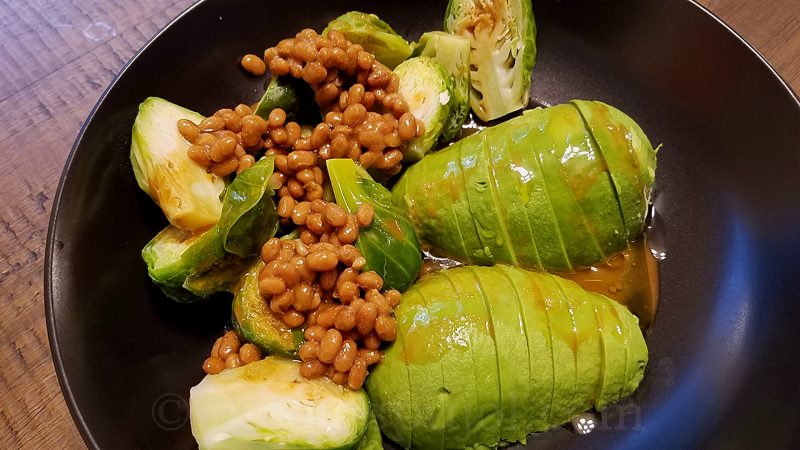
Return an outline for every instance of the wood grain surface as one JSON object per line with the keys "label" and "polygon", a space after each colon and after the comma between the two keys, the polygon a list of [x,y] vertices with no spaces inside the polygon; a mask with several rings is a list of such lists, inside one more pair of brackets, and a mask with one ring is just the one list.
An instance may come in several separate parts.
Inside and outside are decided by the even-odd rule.
{"label": "wood grain surface", "polygon": [[[44,315],[43,277],[44,251],[49,215],[60,174],[72,144],[85,118],[105,88],[127,61],[146,41],[190,4],[191,0],[125,2],[118,0],[0,0],[0,159],[1,163],[0,204],[0,448],[81,448],[85,446],[70,416],[60,390],[49,351]],[[795,91],[800,92],[800,0],[700,0],[703,4],[723,19],[763,53]]]}

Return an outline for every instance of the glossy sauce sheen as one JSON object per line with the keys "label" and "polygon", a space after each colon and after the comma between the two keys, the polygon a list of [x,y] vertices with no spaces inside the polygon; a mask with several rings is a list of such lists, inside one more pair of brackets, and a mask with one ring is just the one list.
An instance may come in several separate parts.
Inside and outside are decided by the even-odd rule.
{"label": "glossy sauce sheen", "polygon": [[[644,330],[649,329],[654,321],[658,303],[659,291],[658,261],[654,256],[648,244],[647,232],[634,241],[623,251],[613,255],[603,262],[594,265],[588,268],[568,273],[556,273],[561,277],[572,280],[587,290],[602,294],[625,306],[639,318],[640,327]],[[446,258],[442,258],[425,251],[421,270],[419,276],[421,278],[441,270],[463,265],[459,262]]]}

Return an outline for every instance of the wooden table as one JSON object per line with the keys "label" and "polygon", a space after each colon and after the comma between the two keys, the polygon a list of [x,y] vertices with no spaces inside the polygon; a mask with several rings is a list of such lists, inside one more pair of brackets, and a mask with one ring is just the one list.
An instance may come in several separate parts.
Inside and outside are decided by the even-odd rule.
{"label": "wooden table", "polygon": [[[130,57],[153,35],[190,4],[193,0],[127,2],[118,0],[69,0],[57,2],[41,0],[0,0],[0,154],[3,162],[0,189],[0,373],[0,448],[80,448],[84,445],[65,405],[50,356],[44,316],[43,280],[44,249],[50,210],[64,162],[81,125],[102,92]],[[700,0],[703,4],[719,15],[766,56],[796,92],[800,92],[800,0]]]}

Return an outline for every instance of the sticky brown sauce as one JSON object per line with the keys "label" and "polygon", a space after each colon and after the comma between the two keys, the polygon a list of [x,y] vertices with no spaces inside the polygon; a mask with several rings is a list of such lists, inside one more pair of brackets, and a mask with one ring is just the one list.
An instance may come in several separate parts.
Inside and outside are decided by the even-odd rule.
{"label": "sticky brown sauce", "polygon": [[626,306],[632,313],[638,317],[642,328],[647,329],[653,324],[657,308],[659,292],[658,263],[647,244],[647,235],[645,234],[630,244],[626,250],[612,256],[605,261],[589,268],[570,273],[557,274],[581,285],[584,289],[602,294]]}
{"label": "sticky brown sauce", "polygon": [[[584,269],[569,273],[556,273],[561,277],[569,279],[581,285],[584,289],[602,294],[627,307],[639,320],[641,328],[646,330],[651,327],[654,321],[658,303],[659,293],[658,261],[653,254],[647,242],[648,238],[646,232],[630,244],[627,249],[610,257],[605,261]],[[429,275],[438,271],[462,265],[460,262],[437,256],[425,250],[419,278]]]}

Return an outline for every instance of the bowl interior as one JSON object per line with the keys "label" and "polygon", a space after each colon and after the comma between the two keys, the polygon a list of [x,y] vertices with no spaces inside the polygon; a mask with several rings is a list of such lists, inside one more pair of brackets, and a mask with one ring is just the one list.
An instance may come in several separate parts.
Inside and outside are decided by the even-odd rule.
{"label": "bowl interior", "polygon": [[[661,265],[661,303],[656,322],[647,337],[651,357],[644,381],[634,396],[606,409],[600,429],[585,438],[561,428],[529,438],[528,447],[590,448],[715,446],[719,447],[788,446],[797,441],[792,413],[800,394],[790,379],[800,368],[795,346],[800,340],[798,308],[792,308],[800,272],[795,256],[800,248],[800,201],[794,193],[799,159],[800,109],[796,98],[757,54],[704,10],[690,2],[576,1],[535,2],[539,51],[531,94],[537,102],[556,104],[575,98],[603,100],[634,116],[654,143],[661,143],[655,196],[656,226],[668,258]],[[307,26],[320,31],[331,18],[350,10],[375,12],[410,40],[441,26],[445,3],[416,0],[400,2],[342,1],[253,2],[244,0],[208,0],[196,5],[159,35],[126,68],[90,117],[70,159],[53,211],[46,273],[49,329],[56,366],[68,404],[88,444],[102,448],[194,448],[188,420],[188,389],[202,378],[200,364],[229,318],[230,299],[222,296],[195,305],[178,304],[166,299],[148,278],[139,250],[166,224],[158,208],[136,187],[128,157],[130,130],[139,103],[148,96],[159,96],[207,115],[222,107],[258,99],[265,80],[245,76],[236,62],[243,53],[256,53]]]}

